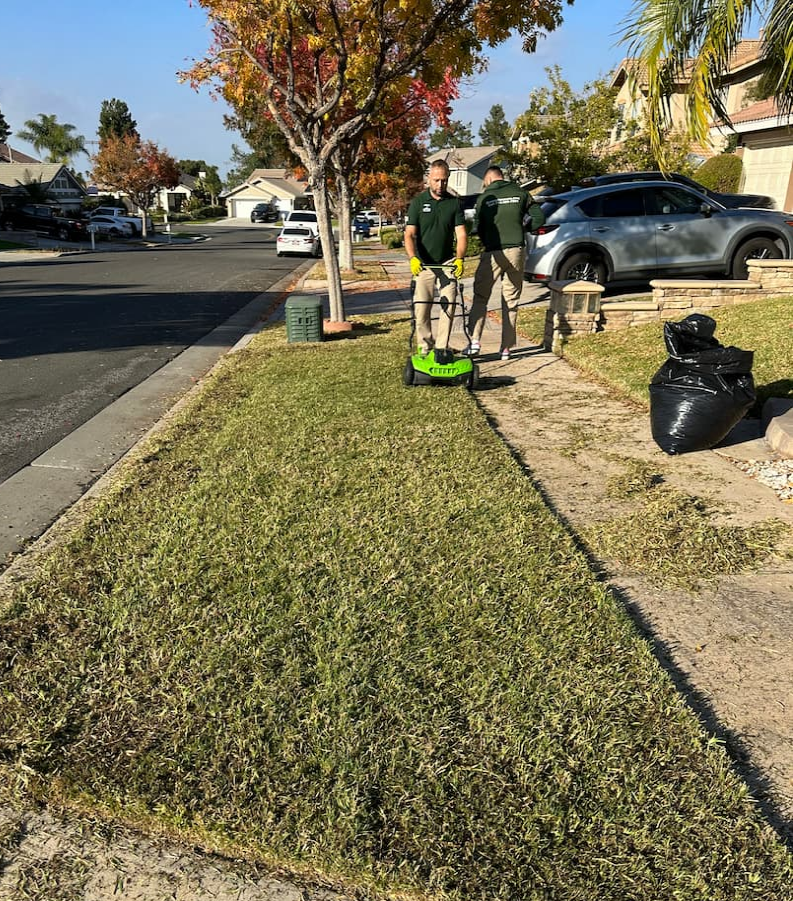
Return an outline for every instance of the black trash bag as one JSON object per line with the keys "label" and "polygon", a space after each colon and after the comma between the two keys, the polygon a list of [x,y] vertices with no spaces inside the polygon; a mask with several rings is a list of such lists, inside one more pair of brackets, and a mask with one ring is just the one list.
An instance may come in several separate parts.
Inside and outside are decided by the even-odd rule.
{"label": "black trash bag", "polygon": [[649,387],[652,436],[661,449],[671,455],[707,449],[717,445],[743,417],[755,401],[756,397],[752,374],[753,352],[721,345],[714,337],[716,322],[708,316],[694,314],[679,322],[665,322],[664,337],[669,357],[653,377]]}

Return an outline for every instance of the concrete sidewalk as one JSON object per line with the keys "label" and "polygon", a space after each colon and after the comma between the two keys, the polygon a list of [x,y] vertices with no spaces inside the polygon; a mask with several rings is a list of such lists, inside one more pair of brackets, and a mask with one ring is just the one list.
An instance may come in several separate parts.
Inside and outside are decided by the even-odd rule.
{"label": "concrete sidewalk", "polygon": [[[768,462],[780,459],[793,459],[793,401],[781,398],[769,401],[763,411],[763,420],[743,420],[714,452],[735,460]],[[410,317],[410,264],[402,250],[384,250],[377,258],[383,267],[384,281],[344,281],[345,313],[347,317],[401,312]],[[547,360],[557,360],[554,355],[538,348],[520,337],[511,361],[501,361],[500,291],[497,285],[491,296],[481,342],[481,351],[477,358],[482,373],[486,375],[491,364],[497,363],[500,376],[510,376],[521,358],[529,350],[534,357],[539,353]],[[524,282],[520,303],[521,307],[547,308],[551,295],[545,286]],[[303,277],[294,293],[321,295],[323,299],[323,316],[330,317],[325,284]],[[470,343],[464,329],[463,310],[458,303],[452,333],[452,346],[455,351],[460,351]],[[462,280],[465,313],[469,312],[473,297],[473,277],[467,277]],[[283,319],[283,308],[279,308],[270,321]],[[433,332],[437,326],[437,313],[433,317]]]}

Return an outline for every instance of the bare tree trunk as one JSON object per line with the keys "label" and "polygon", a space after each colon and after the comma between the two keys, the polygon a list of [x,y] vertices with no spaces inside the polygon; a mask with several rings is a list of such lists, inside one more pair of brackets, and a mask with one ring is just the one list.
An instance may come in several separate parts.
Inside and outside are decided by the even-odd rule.
{"label": "bare tree trunk", "polygon": [[344,300],[341,283],[340,269],[333,236],[328,191],[325,173],[320,170],[311,174],[317,216],[327,278],[330,314],[330,321],[335,322],[345,322]]}
{"label": "bare tree trunk", "polygon": [[337,173],[338,199],[339,241],[339,263],[341,271],[350,271],[354,269],[352,239],[351,192],[347,178]]}

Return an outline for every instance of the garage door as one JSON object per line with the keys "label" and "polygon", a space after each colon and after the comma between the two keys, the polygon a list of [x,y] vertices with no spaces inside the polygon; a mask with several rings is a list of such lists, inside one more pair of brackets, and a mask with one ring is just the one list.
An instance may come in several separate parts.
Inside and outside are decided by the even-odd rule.
{"label": "garage door", "polygon": [[767,194],[775,199],[777,209],[784,209],[793,170],[793,144],[783,140],[765,139],[767,140],[753,142],[745,148],[743,157],[744,171],[744,181],[742,192],[747,193]]}
{"label": "garage door", "polygon": [[263,199],[253,200],[238,199],[233,202],[232,216],[236,217],[249,218],[252,210],[258,203],[265,202]]}

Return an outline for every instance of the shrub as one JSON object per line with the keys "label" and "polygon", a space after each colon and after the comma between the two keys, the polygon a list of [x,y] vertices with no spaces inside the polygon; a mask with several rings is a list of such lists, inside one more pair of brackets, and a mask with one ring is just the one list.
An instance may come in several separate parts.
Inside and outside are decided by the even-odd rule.
{"label": "shrub", "polygon": [[172,223],[183,222],[189,221],[192,217],[187,214],[179,212],[169,212],[168,215],[168,222]]}
{"label": "shrub", "polygon": [[476,235],[469,234],[466,255],[466,257],[472,257],[480,255],[483,250],[483,246],[478,236]]}
{"label": "shrub", "polygon": [[198,209],[194,212],[194,217],[198,219],[204,219],[225,217],[226,213],[225,207],[221,206],[205,206]]}
{"label": "shrub", "polygon": [[740,158],[731,153],[723,153],[704,162],[696,171],[696,179],[707,188],[718,192],[734,193],[738,191],[742,170],[742,162]]}
{"label": "shrub", "polygon": [[397,229],[388,229],[390,230],[381,231],[380,240],[381,244],[385,247],[391,249],[402,247],[404,243],[404,237],[402,231]]}

